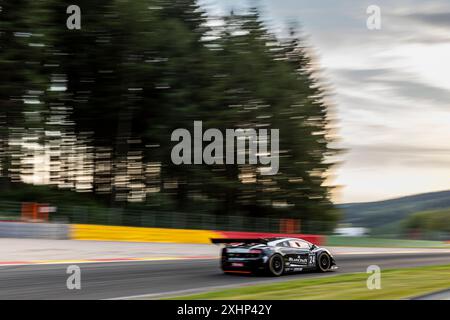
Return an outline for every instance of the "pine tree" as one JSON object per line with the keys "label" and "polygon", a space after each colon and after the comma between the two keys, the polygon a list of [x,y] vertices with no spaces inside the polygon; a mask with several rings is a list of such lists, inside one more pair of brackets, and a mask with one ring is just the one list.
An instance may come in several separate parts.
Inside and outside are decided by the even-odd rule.
{"label": "pine tree", "polygon": [[24,166],[24,160],[33,154],[25,154],[33,151],[23,149],[22,140],[42,140],[43,134],[43,125],[46,111],[44,102],[48,79],[48,74],[45,69],[44,63],[45,51],[48,42],[45,36],[45,12],[38,3],[20,0],[16,1],[2,0],[0,4],[0,68],[1,72],[0,83],[0,138],[1,178],[4,188],[8,185],[9,181],[19,182],[22,176],[26,175],[29,168]]}

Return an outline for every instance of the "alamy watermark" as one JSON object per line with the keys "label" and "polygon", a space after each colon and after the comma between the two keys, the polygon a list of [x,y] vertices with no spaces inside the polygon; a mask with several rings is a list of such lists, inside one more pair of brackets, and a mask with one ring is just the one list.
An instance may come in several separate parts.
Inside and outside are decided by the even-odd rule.
{"label": "alamy watermark", "polygon": [[367,287],[370,290],[377,290],[381,289],[381,268],[377,265],[369,265],[366,272],[370,275],[366,281]]}
{"label": "alamy watermark", "polygon": [[67,18],[66,23],[66,27],[70,30],[77,30],[81,29],[81,10],[79,6],[77,5],[71,5],[67,7],[66,12],[68,14],[72,14]]}
{"label": "alamy watermark", "polygon": [[[258,169],[262,175],[274,175],[278,173],[279,167],[279,129],[261,129],[225,129],[225,136],[219,129],[211,128],[203,132],[203,126],[202,121],[194,121],[194,126],[193,139],[189,130],[180,128],[173,131],[170,140],[179,142],[173,148],[171,154],[171,159],[173,163],[177,165],[186,164],[205,164],[209,165],[238,164],[244,164],[263,165]],[[203,147],[203,142],[209,142],[204,148]],[[269,139],[270,141],[270,151],[269,148]]]}
{"label": "alamy watermark", "polygon": [[66,285],[67,289],[72,290],[80,290],[81,288],[81,270],[79,266],[75,265],[71,265],[67,267],[66,273],[71,275],[67,278]]}
{"label": "alamy watermark", "polygon": [[369,16],[367,19],[366,24],[368,29],[371,30],[380,30],[381,28],[381,9],[379,6],[375,5],[370,5],[369,7],[368,5],[366,12]]}

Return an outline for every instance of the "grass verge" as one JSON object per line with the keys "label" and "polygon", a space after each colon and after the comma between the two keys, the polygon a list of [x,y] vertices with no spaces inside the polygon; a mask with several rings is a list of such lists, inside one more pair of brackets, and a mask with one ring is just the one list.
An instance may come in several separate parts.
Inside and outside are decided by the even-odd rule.
{"label": "grass verge", "polygon": [[255,285],[226,290],[172,298],[193,300],[198,299],[263,300],[279,299],[288,300],[344,300],[401,299],[428,294],[433,292],[450,288],[450,264],[441,266],[431,266],[399,269],[381,270],[381,289],[368,290],[367,285],[367,280],[370,275],[365,273],[344,274],[326,277],[289,281],[265,285]]}
{"label": "grass verge", "polygon": [[417,240],[395,239],[372,238],[370,237],[357,237],[335,236],[327,236],[326,246],[341,246],[364,247],[394,247],[427,248],[446,248],[450,247],[450,244],[440,241]]}

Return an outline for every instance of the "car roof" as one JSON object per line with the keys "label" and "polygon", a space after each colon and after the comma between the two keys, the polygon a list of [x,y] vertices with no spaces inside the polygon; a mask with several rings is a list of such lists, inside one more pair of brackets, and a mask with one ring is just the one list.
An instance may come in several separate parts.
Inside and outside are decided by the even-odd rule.
{"label": "car roof", "polygon": [[279,237],[277,238],[273,238],[267,239],[268,241],[267,243],[274,246],[282,242],[287,241],[302,241],[308,243],[310,243],[309,242],[303,239],[299,238],[292,238],[284,237],[286,238]]}

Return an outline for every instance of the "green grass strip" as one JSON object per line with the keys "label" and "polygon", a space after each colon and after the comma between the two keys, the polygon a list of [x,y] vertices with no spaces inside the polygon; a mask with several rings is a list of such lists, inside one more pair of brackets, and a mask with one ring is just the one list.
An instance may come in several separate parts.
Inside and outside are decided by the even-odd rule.
{"label": "green grass strip", "polygon": [[442,241],[413,240],[399,239],[385,239],[381,238],[361,237],[332,236],[327,236],[326,246],[341,246],[364,247],[400,247],[423,248],[443,248],[450,247],[450,245]]}
{"label": "green grass strip", "polygon": [[441,266],[431,266],[399,269],[381,270],[381,289],[368,290],[367,285],[367,280],[370,274],[362,273],[346,274],[323,277],[281,282],[272,284],[256,285],[186,296],[177,297],[172,299],[202,299],[259,300],[274,299],[291,300],[356,300],[379,299],[403,299],[426,294],[450,288],[450,264]]}

